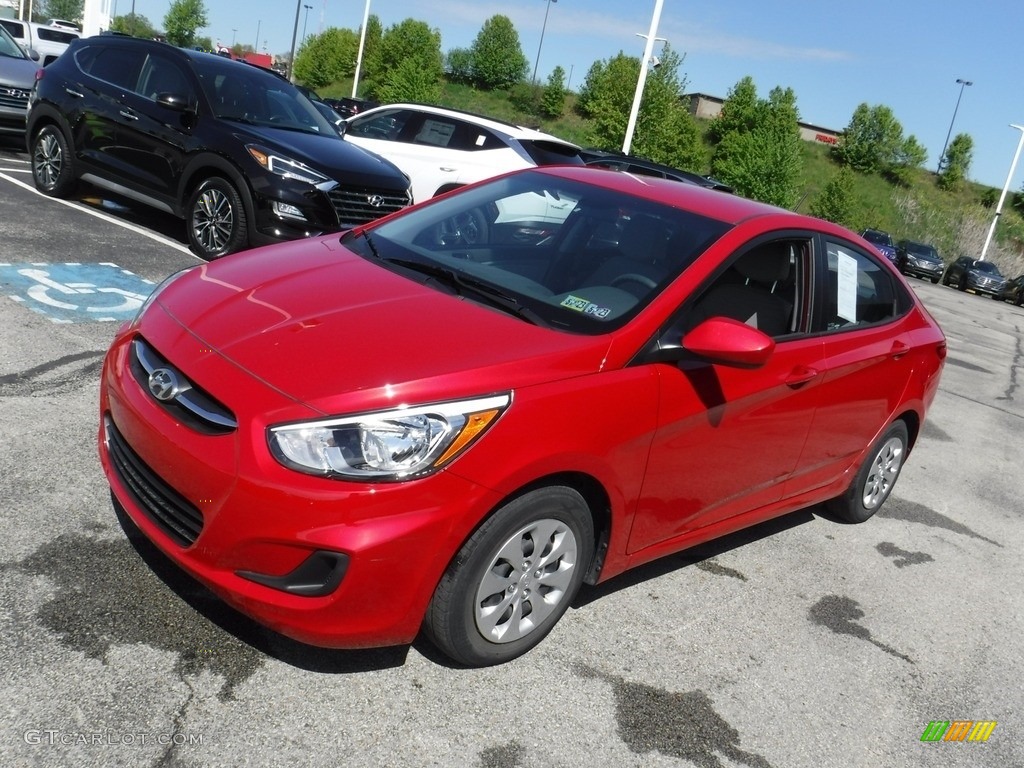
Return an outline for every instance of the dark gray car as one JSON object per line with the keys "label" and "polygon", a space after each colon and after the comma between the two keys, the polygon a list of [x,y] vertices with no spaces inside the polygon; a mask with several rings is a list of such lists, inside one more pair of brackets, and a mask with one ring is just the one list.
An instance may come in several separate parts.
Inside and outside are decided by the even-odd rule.
{"label": "dark gray car", "polygon": [[0,135],[24,135],[29,97],[39,65],[26,54],[1,25],[0,28]]}

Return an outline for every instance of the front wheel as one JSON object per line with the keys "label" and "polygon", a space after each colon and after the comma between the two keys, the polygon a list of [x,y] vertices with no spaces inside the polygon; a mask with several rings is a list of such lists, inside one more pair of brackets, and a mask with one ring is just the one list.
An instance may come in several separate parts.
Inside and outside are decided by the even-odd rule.
{"label": "front wheel", "polygon": [[553,486],[531,491],[501,507],[463,545],[439,583],[427,612],[425,628],[432,642],[449,657],[468,666],[489,666],[515,659],[538,644],[564,614],[580,586],[592,555],[594,538],[593,522],[588,506],[580,494],[569,487]]}
{"label": "front wheel", "polygon": [[31,167],[35,186],[43,194],[54,197],[65,197],[71,193],[75,185],[72,154],[68,143],[60,129],[54,125],[44,125],[33,137],[31,143]]}
{"label": "front wheel", "polygon": [[900,420],[893,423],[871,449],[865,462],[859,470],[853,482],[843,495],[831,500],[827,505],[834,513],[848,522],[857,523],[864,522],[874,515],[889,496],[897,480],[906,457],[909,446],[908,430],[904,422]]}
{"label": "front wheel", "polygon": [[211,177],[200,184],[191,196],[187,210],[188,234],[192,251],[204,259],[212,260],[245,248],[248,239],[246,213],[240,194],[230,182],[220,177]]}
{"label": "front wheel", "polygon": [[938,277],[932,277],[931,280],[932,284],[938,284],[940,280],[940,278]]}

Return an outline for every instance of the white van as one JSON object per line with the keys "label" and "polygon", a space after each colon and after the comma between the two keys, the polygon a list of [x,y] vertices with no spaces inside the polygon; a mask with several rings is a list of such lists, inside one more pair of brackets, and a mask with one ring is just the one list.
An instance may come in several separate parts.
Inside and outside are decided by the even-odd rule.
{"label": "white van", "polygon": [[0,23],[10,34],[21,47],[26,50],[33,49],[39,54],[39,62],[45,67],[65,51],[72,40],[81,36],[79,32],[69,29],[16,19],[0,18]]}

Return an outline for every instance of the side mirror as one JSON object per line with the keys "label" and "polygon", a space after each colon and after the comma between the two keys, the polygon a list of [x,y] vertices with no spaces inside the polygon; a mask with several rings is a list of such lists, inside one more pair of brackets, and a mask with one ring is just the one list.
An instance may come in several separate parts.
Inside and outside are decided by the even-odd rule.
{"label": "side mirror", "polygon": [[158,93],[156,99],[157,103],[166,108],[179,112],[185,112],[194,111],[189,99],[185,95],[172,93]]}
{"label": "side mirror", "polygon": [[735,319],[720,317],[713,317],[706,320],[685,335],[682,340],[682,348],[691,353],[716,363],[741,367],[759,367],[768,362],[776,344],[773,339],[761,331]]}

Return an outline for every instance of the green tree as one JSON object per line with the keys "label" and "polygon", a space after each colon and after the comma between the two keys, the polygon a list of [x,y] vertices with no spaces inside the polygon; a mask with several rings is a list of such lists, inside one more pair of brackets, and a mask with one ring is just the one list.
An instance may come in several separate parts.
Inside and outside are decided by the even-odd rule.
{"label": "green tree", "polygon": [[351,30],[332,27],[317,35],[309,35],[296,54],[295,67],[295,78],[303,84],[314,89],[323,87],[353,74],[358,47],[358,34]]}
{"label": "green tree", "polygon": [[473,80],[473,73],[472,66],[473,58],[472,51],[467,48],[457,48],[449,51],[445,60],[445,72],[449,80],[453,82],[464,83],[471,83]]}
{"label": "green tree", "polygon": [[383,102],[412,101],[435,103],[440,99],[443,70],[443,61],[440,31],[431,28],[424,22],[410,18],[388,28],[382,35],[374,55],[375,70],[367,83],[367,92]]}
{"label": "green tree", "polygon": [[895,183],[900,186],[909,187],[913,175],[913,171],[921,167],[927,158],[927,151],[924,146],[919,143],[915,136],[911,135],[901,144],[889,167],[886,171],[886,175]]}
{"label": "green tree", "polygon": [[566,74],[562,66],[556,66],[549,77],[541,98],[540,109],[543,115],[553,119],[561,117],[564,111],[566,98],[565,79]]}
{"label": "green tree", "polygon": [[854,174],[848,167],[841,166],[830,178],[819,194],[812,202],[809,209],[810,215],[849,227],[852,223]]}
{"label": "green tree", "polygon": [[173,45],[184,47],[190,47],[194,44],[197,30],[207,26],[208,22],[205,6],[202,0],[174,0],[164,18],[167,41]]}
{"label": "green tree", "polygon": [[518,34],[510,19],[502,15],[496,15],[486,20],[471,46],[473,78],[477,85],[485,89],[507,89],[524,78],[528,69],[528,62],[522,51]]}
{"label": "green tree", "polygon": [[83,15],[84,0],[46,0],[44,4],[45,14],[46,18],[53,18],[80,23]]}
{"label": "green tree", "polygon": [[111,31],[142,38],[151,39],[161,35],[160,31],[153,27],[150,21],[145,16],[137,14],[128,14],[123,16],[116,16],[112,19],[110,29]]}
{"label": "green tree", "polygon": [[[768,100],[757,99],[748,119],[736,122],[722,136],[714,152],[711,166],[713,175],[734,187],[738,194],[782,207],[791,207],[797,198],[798,182],[802,168],[802,148],[798,125],[799,117],[793,89],[777,87],[771,91]],[[740,81],[733,93],[740,91],[744,81]]]}
{"label": "green tree", "polygon": [[898,164],[905,143],[901,125],[890,108],[883,105],[869,106],[862,102],[856,109],[847,127],[832,150],[834,157],[840,162],[862,173],[873,173],[886,172]]}
{"label": "green tree", "polygon": [[720,113],[711,123],[708,129],[708,137],[711,142],[718,143],[727,135],[736,131],[743,132],[753,131],[757,125],[759,118],[759,102],[756,86],[752,77],[746,76],[728,91]]}
{"label": "green tree", "polygon": [[942,169],[938,178],[938,184],[941,189],[948,191],[957,189],[967,177],[973,155],[973,141],[969,134],[961,133],[954,137],[947,149],[941,164]]}

